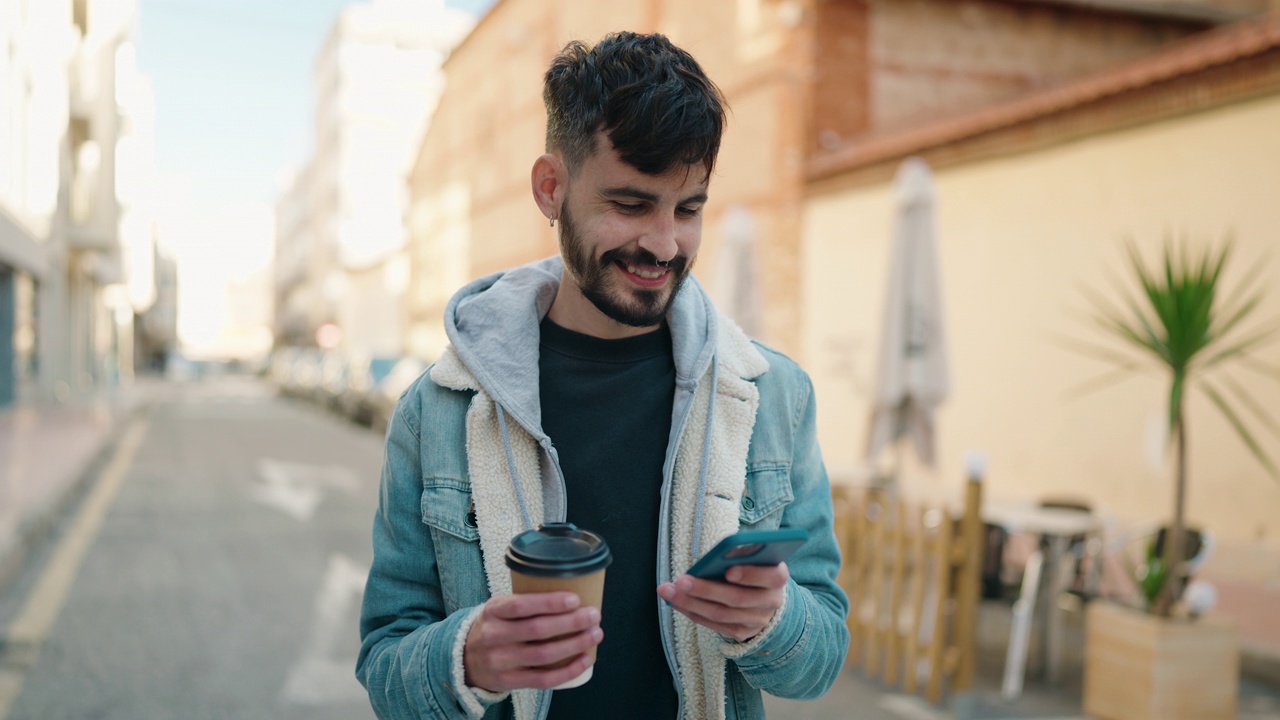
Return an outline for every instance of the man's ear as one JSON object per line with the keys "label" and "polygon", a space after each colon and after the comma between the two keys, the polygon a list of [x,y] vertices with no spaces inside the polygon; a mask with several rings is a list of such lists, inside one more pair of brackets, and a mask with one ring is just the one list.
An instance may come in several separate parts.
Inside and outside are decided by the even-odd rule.
{"label": "man's ear", "polygon": [[564,162],[556,154],[548,153],[540,156],[534,163],[531,173],[531,184],[534,200],[545,217],[553,220],[559,218],[567,189],[568,173]]}

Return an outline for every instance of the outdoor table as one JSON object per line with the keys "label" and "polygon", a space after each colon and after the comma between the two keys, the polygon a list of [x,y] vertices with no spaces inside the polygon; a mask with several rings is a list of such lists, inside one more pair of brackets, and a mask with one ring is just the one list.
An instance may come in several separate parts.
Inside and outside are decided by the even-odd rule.
{"label": "outdoor table", "polygon": [[986,523],[998,526],[1010,533],[1026,533],[1040,536],[1045,541],[1029,558],[1025,569],[1019,597],[1013,608],[1013,619],[1001,692],[1006,699],[1013,699],[1021,694],[1026,665],[1031,626],[1038,599],[1042,576],[1048,576],[1048,585],[1044,597],[1046,604],[1043,650],[1045,674],[1051,682],[1060,678],[1060,653],[1064,632],[1061,613],[1055,609],[1053,601],[1065,588],[1062,582],[1064,563],[1073,537],[1093,535],[1102,529],[1102,519],[1093,513],[1076,509],[1048,508],[1026,502],[1013,504],[992,502],[983,507],[983,518]]}

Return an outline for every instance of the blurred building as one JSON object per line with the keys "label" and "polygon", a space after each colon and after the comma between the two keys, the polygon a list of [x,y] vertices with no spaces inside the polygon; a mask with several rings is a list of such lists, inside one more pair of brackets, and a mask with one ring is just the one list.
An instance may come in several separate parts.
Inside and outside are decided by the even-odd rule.
{"label": "blurred building", "polygon": [[314,218],[317,203],[314,197],[311,168],[310,164],[288,177],[275,206],[275,243],[273,265],[275,275],[273,285],[274,311],[273,331],[277,346],[305,346],[314,344],[315,330],[328,319],[322,301],[321,284],[329,269],[335,265],[330,248],[322,248],[317,241]]}
{"label": "blurred building", "polygon": [[322,324],[333,323],[342,329],[343,348],[366,354],[400,353],[404,344],[403,297],[407,275],[405,216],[408,203],[405,176],[444,83],[439,68],[452,47],[465,35],[474,21],[468,13],[444,7],[443,1],[374,0],[344,8],[315,63],[315,148],[306,170],[296,174],[277,206],[276,333],[280,344],[315,344],[314,333]]}
{"label": "blurred building", "polygon": [[[143,216],[151,89],[134,64],[137,0],[0,0],[0,207],[0,406],[20,395],[42,394],[63,400],[113,384],[131,371],[133,309],[123,250],[128,237],[146,236],[151,222]],[[129,269],[148,273],[149,266]]]}
{"label": "blurred building", "polygon": [[147,372],[163,374],[166,369],[168,359],[178,346],[177,316],[178,294],[178,266],[176,260],[161,249],[157,243],[152,243],[154,274],[154,300],[146,309],[135,316],[134,327],[134,362],[135,372]]}
{"label": "blurred building", "polygon": [[[894,213],[889,179],[903,157],[920,154],[937,170],[941,266],[956,389],[940,420],[940,464],[947,476],[958,475],[965,449],[983,447],[993,457],[993,496],[1076,491],[1125,516],[1165,518],[1160,379],[1068,402],[1069,391],[1100,368],[1052,343],[1052,336],[1089,334],[1089,326],[1072,324],[1072,309],[1087,307],[1075,288],[1124,269],[1120,241],[1131,235],[1148,251],[1163,241],[1165,230],[1216,238],[1234,228],[1241,271],[1278,239],[1275,188],[1280,185],[1280,121],[1273,17],[1280,3],[1264,0],[714,0],[694,4],[641,0],[567,6],[527,0],[499,0],[444,65],[448,84],[411,174],[409,350],[432,357],[446,345],[441,319],[448,296],[470,279],[556,252],[556,235],[530,199],[529,169],[545,143],[541,74],[567,40],[595,40],[618,29],[663,32],[694,55],[729,98],[730,118],[708,204],[698,275],[714,294],[726,210],[745,206],[756,226],[762,337],[807,365],[818,388],[821,438],[834,476],[860,473]],[[1194,446],[1193,501],[1195,517],[1230,536],[1261,535],[1280,546],[1280,525],[1273,516],[1279,490],[1231,435],[1225,421],[1192,405],[1203,443]],[[1280,407],[1280,396],[1268,394],[1263,406]]]}

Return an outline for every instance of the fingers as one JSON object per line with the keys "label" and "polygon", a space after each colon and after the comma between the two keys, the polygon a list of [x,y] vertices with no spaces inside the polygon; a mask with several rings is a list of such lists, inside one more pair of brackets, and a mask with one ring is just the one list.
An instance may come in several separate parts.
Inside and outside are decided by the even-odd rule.
{"label": "fingers", "polygon": [[[740,566],[731,569],[726,582],[702,579],[686,575],[680,577],[672,584],[679,593],[737,608],[756,608],[780,606],[782,589],[786,585],[787,574],[784,566],[756,567]],[[745,578],[742,582],[733,580],[735,576]]]}
{"label": "fingers", "polygon": [[703,603],[713,603],[727,608],[742,609],[763,608],[769,604],[769,590],[740,586],[732,583],[707,580],[686,575],[678,578],[673,584],[676,596]]}
{"label": "fingers", "polygon": [[721,623],[689,611],[678,608],[676,609],[697,624],[710,628],[723,636],[732,638],[740,642],[750,639],[760,633],[767,624],[757,625],[750,625],[734,623]]}
{"label": "fingers", "polygon": [[515,670],[503,674],[505,679],[510,683],[509,688],[520,688],[550,689],[576,678],[594,664],[595,660],[588,654],[582,654],[564,667],[547,670],[541,669],[527,669]]}
{"label": "fingers", "polygon": [[487,644],[493,645],[542,641],[572,634],[598,626],[600,621],[600,611],[592,606],[573,611],[554,615],[541,615],[514,620],[498,620],[484,625],[479,639]]}
{"label": "fingers", "polygon": [[595,607],[586,607],[565,611],[565,605],[577,606],[577,595],[569,595],[573,602],[567,602],[562,592],[536,596],[500,596],[489,599],[470,629],[464,647],[463,663],[467,684],[498,692],[521,687],[548,688],[564,683],[580,674],[594,661],[583,657],[603,640],[603,633],[599,626],[601,612]]}
{"label": "fingers", "polygon": [[726,575],[726,580],[731,583],[752,587],[777,589],[785,586],[789,577],[789,570],[785,562],[771,566],[763,566],[741,565],[730,568]]}
{"label": "fingers", "polygon": [[748,609],[731,607],[682,593],[669,583],[659,587],[659,594],[668,599],[671,606],[697,624],[707,627],[725,636],[741,642],[756,636],[767,627],[778,607],[781,607],[781,599],[773,608],[752,608]]}
{"label": "fingers", "polygon": [[484,612],[490,617],[506,620],[515,620],[537,615],[558,614],[575,609],[581,604],[577,594],[569,592],[553,592],[551,593],[535,593],[501,596],[493,598],[486,604]]}
{"label": "fingers", "polygon": [[[781,606],[781,599],[774,600],[768,596],[769,591],[738,588],[721,583],[716,584],[726,585],[726,589],[715,589],[718,596],[731,595],[730,601],[711,599],[680,589],[685,583],[685,578],[681,578],[675,585],[674,592],[664,586],[660,592],[674,607],[687,615],[700,617],[719,624],[764,627],[776,609]],[[760,595],[758,598],[742,599],[741,594]]]}
{"label": "fingers", "polygon": [[589,651],[605,637],[602,629],[594,628],[583,632],[545,642],[508,644],[491,648],[477,647],[463,664],[471,663],[467,670],[467,680],[469,684],[499,692],[517,688],[552,688],[579,676],[595,662]]}
{"label": "fingers", "polygon": [[532,670],[545,671],[545,666],[554,665],[586,653],[603,639],[603,631],[597,627],[576,633],[570,636],[542,642],[507,645],[494,651],[492,661],[493,667],[500,672],[509,670],[522,671]]}
{"label": "fingers", "polygon": [[[680,589],[680,585],[690,585],[688,575],[673,583],[667,583],[659,586],[659,594],[670,602],[671,606],[697,624],[707,627],[726,637],[739,641],[744,641],[757,635],[768,625],[777,607],[781,607],[781,598],[773,608],[771,601],[766,607],[754,608],[733,607],[694,596]],[[744,591],[754,593],[770,593],[776,591],[754,589]]]}
{"label": "fingers", "polygon": [[740,641],[753,637],[765,628],[783,603],[786,584],[789,578],[789,572],[785,563],[775,566],[736,566],[728,571],[725,582],[701,579],[686,575],[680,577],[674,582],[658,586],[658,593],[676,609],[696,623],[714,630],[722,635]]}

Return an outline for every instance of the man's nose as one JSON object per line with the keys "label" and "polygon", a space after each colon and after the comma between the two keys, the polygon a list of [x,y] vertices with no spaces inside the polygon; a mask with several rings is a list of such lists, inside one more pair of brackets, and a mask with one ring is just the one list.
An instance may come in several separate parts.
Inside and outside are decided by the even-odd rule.
{"label": "man's nose", "polygon": [[656,218],[639,242],[640,246],[651,253],[661,262],[666,262],[675,258],[678,254],[678,245],[676,241],[676,223],[673,217],[665,216]]}

